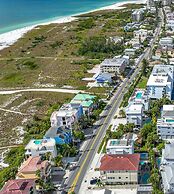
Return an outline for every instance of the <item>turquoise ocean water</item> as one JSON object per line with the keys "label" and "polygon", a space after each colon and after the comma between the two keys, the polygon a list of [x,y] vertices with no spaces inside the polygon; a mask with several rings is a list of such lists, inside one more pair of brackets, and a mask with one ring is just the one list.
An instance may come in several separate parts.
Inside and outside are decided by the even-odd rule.
{"label": "turquoise ocean water", "polygon": [[46,22],[63,17],[68,16],[74,15],[80,13],[86,12],[116,3],[126,1],[124,0],[0,0],[0,34],[21,28],[35,24],[40,24],[38,23]]}

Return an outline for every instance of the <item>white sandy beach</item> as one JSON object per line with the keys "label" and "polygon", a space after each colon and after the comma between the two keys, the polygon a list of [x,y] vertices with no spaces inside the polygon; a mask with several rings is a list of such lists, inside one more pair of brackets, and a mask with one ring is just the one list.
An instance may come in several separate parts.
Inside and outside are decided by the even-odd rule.
{"label": "white sandy beach", "polygon": [[[48,25],[52,23],[65,23],[73,21],[77,19],[78,18],[74,16],[77,16],[84,13],[78,13],[77,15],[59,18],[55,20],[47,22],[42,23],[35,25],[30,26],[15,30],[2,34],[0,34],[0,50],[1,50],[8,47],[13,44],[26,33],[34,28],[39,25]],[[121,9],[123,8],[122,5],[130,3],[135,3],[137,4],[144,3],[147,1],[145,0],[134,1],[136,0],[132,1],[127,1],[116,3],[112,5],[103,7],[98,9],[92,10],[88,12],[85,12],[87,13],[100,10],[117,9]]]}

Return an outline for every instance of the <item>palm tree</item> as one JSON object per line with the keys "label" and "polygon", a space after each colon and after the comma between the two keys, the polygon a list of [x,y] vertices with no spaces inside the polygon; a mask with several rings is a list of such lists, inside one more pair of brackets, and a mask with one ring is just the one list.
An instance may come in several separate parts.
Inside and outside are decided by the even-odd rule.
{"label": "palm tree", "polygon": [[63,156],[60,154],[58,155],[57,156],[54,160],[56,166],[59,167],[63,166],[63,164],[62,160]]}
{"label": "palm tree", "polygon": [[100,179],[98,179],[96,184],[99,188],[100,187],[104,186]]}

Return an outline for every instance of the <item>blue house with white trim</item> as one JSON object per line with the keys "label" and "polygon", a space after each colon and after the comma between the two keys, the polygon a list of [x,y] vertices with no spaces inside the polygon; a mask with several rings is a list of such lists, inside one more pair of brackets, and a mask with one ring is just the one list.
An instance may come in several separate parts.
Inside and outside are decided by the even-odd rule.
{"label": "blue house with white trim", "polygon": [[61,126],[63,127],[51,127],[46,133],[44,137],[47,138],[54,138],[56,142],[56,145],[69,144],[72,142],[72,133],[71,129],[70,129],[65,126]]}

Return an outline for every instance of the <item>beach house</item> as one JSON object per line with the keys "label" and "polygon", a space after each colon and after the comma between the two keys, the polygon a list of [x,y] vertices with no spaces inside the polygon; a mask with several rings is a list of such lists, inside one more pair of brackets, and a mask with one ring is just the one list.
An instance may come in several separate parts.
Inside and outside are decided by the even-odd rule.
{"label": "beach house", "polygon": [[30,142],[26,145],[25,150],[26,150],[25,154],[27,157],[32,156],[32,157],[36,156],[47,155],[45,154],[50,153],[53,159],[54,158],[57,156],[57,151],[55,139],[51,138],[45,138],[43,139],[34,139],[30,140]]}
{"label": "beach house", "polygon": [[137,184],[138,182],[138,173],[139,169],[140,155],[138,154],[105,154],[101,159],[100,163],[101,163],[99,168],[101,179],[103,183],[111,185],[118,184]]}
{"label": "beach house", "polygon": [[0,194],[34,194],[38,193],[36,191],[36,186],[35,179],[16,179],[14,180],[8,180],[0,191]]}
{"label": "beach house", "polygon": [[142,104],[144,108],[145,111],[148,111],[149,107],[149,100],[145,90],[144,89],[140,89],[139,88],[135,89],[132,95],[129,99],[128,103],[130,104],[134,104],[134,105],[138,104]]}
{"label": "beach house", "polygon": [[126,117],[127,123],[134,123],[137,128],[138,126],[138,128],[142,126],[143,122],[143,113],[144,109],[143,104],[129,104],[128,107],[127,106],[125,113],[126,111]]}
{"label": "beach house", "polygon": [[39,170],[40,174],[40,176],[45,182],[50,175],[51,171],[51,164],[46,160],[43,161],[41,158],[41,156],[37,156],[33,157],[31,156],[25,161],[24,161],[18,171],[17,176],[18,179],[37,179],[38,177],[37,173]]}
{"label": "beach house", "polygon": [[81,104],[74,104],[68,103],[70,104],[65,104],[58,110],[53,112],[50,118],[51,124],[52,127],[56,127],[65,126],[72,129],[74,123],[79,121],[78,120],[83,116],[83,108]]}
{"label": "beach house", "polygon": [[83,108],[83,113],[86,115],[90,115],[92,112],[95,104],[94,101],[94,99],[97,97],[93,95],[78,93],[80,94],[78,94],[72,99],[70,103],[72,106],[77,105],[81,105]]}
{"label": "beach house", "polygon": [[44,136],[46,138],[51,138],[55,139],[56,145],[69,144],[72,142],[72,130],[69,128],[65,126],[60,126],[62,127],[50,127],[49,129]]}
{"label": "beach house", "polygon": [[109,139],[107,143],[106,149],[106,153],[109,154],[133,154],[134,152],[134,141],[131,139]]}

